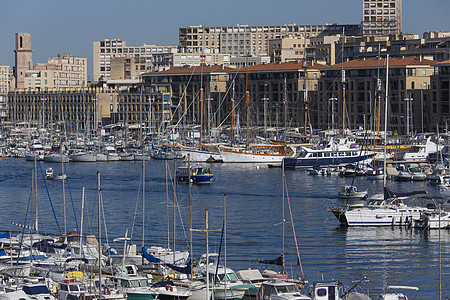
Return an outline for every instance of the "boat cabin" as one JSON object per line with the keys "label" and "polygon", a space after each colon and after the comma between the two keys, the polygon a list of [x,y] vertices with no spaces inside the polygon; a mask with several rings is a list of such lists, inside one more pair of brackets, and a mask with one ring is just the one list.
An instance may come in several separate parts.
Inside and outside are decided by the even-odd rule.
{"label": "boat cabin", "polygon": [[311,287],[309,292],[312,299],[317,300],[338,300],[342,298],[343,292],[343,288],[339,281],[330,281],[328,282],[317,282],[313,283],[313,286]]}
{"label": "boat cabin", "polygon": [[273,280],[271,281],[262,283],[257,298],[258,300],[283,299],[307,300],[311,300],[311,298],[307,296],[300,293],[300,289],[297,284],[291,282],[287,282],[280,280]]}

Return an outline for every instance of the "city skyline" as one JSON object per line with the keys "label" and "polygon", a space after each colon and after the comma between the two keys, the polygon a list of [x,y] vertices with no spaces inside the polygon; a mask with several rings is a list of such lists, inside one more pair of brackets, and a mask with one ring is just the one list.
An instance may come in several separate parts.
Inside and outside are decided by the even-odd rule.
{"label": "city skyline", "polygon": [[[7,2],[3,4],[5,11],[16,12],[20,10],[20,14],[4,14],[0,28],[0,35],[5,42],[0,50],[0,64],[14,66],[14,33],[19,32],[30,32],[32,37],[33,63],[44,62],[51,56],[67,53],[88,59],[88,79],[92,81],[92,41],[108,38],[119,38],[127,41],[128,45],[156,44],[161,45],[178,45],[178,28],[191,25],[216,26],[232,26],[237,24],[260,25],[279,25],[292,23],[301,24],[323,24],[327,23],[358,24],[362,21],[362,0],[347,0],[285,1],[277,2],[265,0],[257,1],[228,1],[223,5],[202,0],[189,1],[151,2],[137,1],[124,7],[123,2],[115,1],[98,1],[91,3],[86,1],[68,2],[47,1],[39,2],[27,0],[18,2]],[[435,0],[427,1],[426,8],[421,0],[408,0],[403,2],[403,32],[421,35],[425,31],[443,31],[450,30],[450,23],[445,13],[450,9],[450,2],[443,0]]]}

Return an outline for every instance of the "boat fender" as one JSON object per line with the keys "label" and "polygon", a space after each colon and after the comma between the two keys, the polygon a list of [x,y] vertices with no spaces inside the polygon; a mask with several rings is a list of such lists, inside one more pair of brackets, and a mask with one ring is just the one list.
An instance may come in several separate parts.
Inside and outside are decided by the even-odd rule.
{"label": "boat fender", "polygon": [[173,291],[173,287],[172,286],[168,284],[168,285],[165,286],[166,291],[174,292]]}
{"label": "boat fender", "polygon": [[108,295],[111,293],[108,287],[104,287],[103,292],[103,294]]}
{"label": "boat fender", "polygon": [[83,293],[80,294],[80,299],[83,300],[85,300],[85,294]]}

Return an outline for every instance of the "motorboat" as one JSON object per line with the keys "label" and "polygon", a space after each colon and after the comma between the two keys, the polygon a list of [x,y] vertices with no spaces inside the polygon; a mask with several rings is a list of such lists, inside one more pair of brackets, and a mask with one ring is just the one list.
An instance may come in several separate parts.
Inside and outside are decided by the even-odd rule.
{"label": "motorboat", "polygon": [[367,205],[360,207],[351,207],[332,208],[331,211],[340,222],[342,224],[348,226],[389,226],[393,225],[400,226],[409,226],[413,224],[413,221],[420,218],[422,213],[434,211],[436,207],[434,206],[420,206],[416,205],[412,206],[406,205],[403,200],[408,196],[424,193],[427,193],[424,191],[414,191],[406,193],[395,193],[386,188],[384,194],[377,194],[372,196],[367,199]]}
{"label": "motorboat", "polygon": [[[312,286],[309,289],[308,295],[310,296],[312,300],[354,300],[371,300],[367,295],[360,293],[356,291],[345,290],[341,282],[334,280],[331,281],[324,281],[314,282]],[[366,278],[364,278],[357,283],[358,284],[363,281]],[[357,287],[355,285],[353,288]]]}
{"label": "motorboat", "polygon": [[285,167],[293,169],[298,168],[306,168],[316,166],[326,167],[331,165],[352,164],[365,161],[370,160],[375,156],[375,152],[361,149],[355,141],[348,139],[342,138],[338,140],[331,139],[327,142],[323,143],[317,147],[314,148],[302,147],[300,152],[297,156],[284,159]]}
{"label": "motorboat", "polygon": [[384,176],[384,173],[382,168],[376,168],[378,169],[370,168],[369,168],[366,173],[366,178],[370,180],[383,180]]}
{"label": "motorboat", "polygon": [[68,278],[58,283],[58,287],[57,298],[60,300],[84,299],[91,300],[96,298],[95,294],[88,291],[87,286],[87,282],[84,280],[76,278]]}
{"label": "motorboat", "polygon": [[[399,290],[409,290],[416,291],[416,295],[419,288],[415,287],[407,286],[387,286],[384,292],[376,299],[381,300],[408,300],[409,298],[404,294]],[[395,291],[390,291],[393,290]]]}
{"label": "motorboat", "polygon": [[426,161],[429,154],[434,153],[438,151],[441,151],[443,147],[442,145],[437,146],[436,143],[435,143],[431,141],[431,137],[430,137],[426,140],[425,144],[422,144],[412,145],[409,151],[401,153],[398,154],[398,158],[399,160],[408,161]]}
{"label": "motorboat", "polygon": [[54,174],[53,168],[49,167],[50,168],[46,168],[46,173],[45,178],[48,180],[63,180],[67,179],[67,174],[63,173],[58,174]]}
{"label": "motorboat", "polygon": [[307,173],[310,175],[315,175],[315,176],[319,175],[323,176],[326,175],[326,168],[322,168],[319,166],[315,166],[311,168],[309,168],[307,169]]}
{"label": "motorboat", "polygon": [[[309,296],[302,294],[297,284],[292,282],[288,282],[276,279],[262,283],[256,298],[258,300],[312,300]],[[334,299],[332,298],[324,298],[327,299]]]}
{"label": "motorboat", "polygon": [[105,148],[107,159],[108,162],[113,161],[119,161],[121,158],[118,153],[117,153],[115,148],[111,146],[110,146],[105,147]]}
{"label": "motorboat", "polygon": [[190,171],[190,176],[189,173],[189,168],[187,167],[179,167],[176,172],[176,177],[177,181],[183,183],[187,183],[189,180],[189,175],[190,177],[191,183],[196,184],[206,184],[211,183],[213,176],[213,175],[210,168],[206,168],[201,166],[191,166]]}
{"label": "motorboat", "polygon": [[345,201],[346,206],[347,205],[353,206],[360,205],[364,205],[368,196],[368,192],[367,190],[363,191],[358,191],[357,187],[352,185],[346,185],[341,187],[341,189],[338,194],[340,200]]}
{"label": "motorboat", "polygon": [[446,211],[440,210],[441,211],[430,212],[424,213],[418,220],[414,220],[414,224],[413,227],[415,228],[430,229],[443,229],[450,228],[450,213]]}

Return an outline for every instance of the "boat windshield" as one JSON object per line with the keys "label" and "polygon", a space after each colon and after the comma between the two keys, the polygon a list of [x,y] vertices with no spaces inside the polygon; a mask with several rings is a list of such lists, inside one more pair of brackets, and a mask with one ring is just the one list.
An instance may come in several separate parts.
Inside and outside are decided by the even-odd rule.
{"label": "boat windshield", "polygon": [[297,285],[285,285],[283,286],[276,286],[276,289],[278,293],[292,293],[299,292],[299,287],[298,289]]}
{"label": "boat windshield", "polygon": [[230,282],[238,281],[238,279],[235,273],[228,273],[226,274],[218,274],[219,280],[222,281],[232,281]]}
{"label": "boat windshield", "polygon": [[134,279],[132,280],[121,280],[121,286],[124,287],[129,288],[146,287],[148,286],[148,281],[145,279]]}

